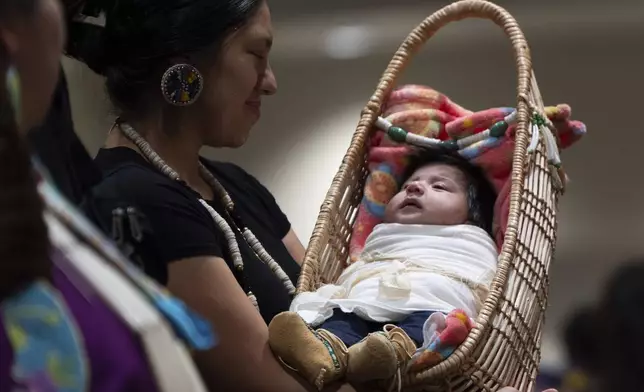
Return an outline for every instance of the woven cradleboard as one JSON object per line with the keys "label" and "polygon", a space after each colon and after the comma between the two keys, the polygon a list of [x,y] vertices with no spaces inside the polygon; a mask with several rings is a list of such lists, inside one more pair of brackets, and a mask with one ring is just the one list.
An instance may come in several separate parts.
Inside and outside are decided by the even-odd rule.
{"label": "woven cradleboard", "polygon": [[333,282],[347,265],[352,227],[362,198],[367,175],[368,141],[385,100],[392,90],[398,77],[413,55],[441,28],[451,22],[473,17],[491,20],[505,31],[513,46],[518,76],[517,99],[517,123],[514,154],[512,164],[510,205],[507,227],[498,263],[498,269],[485,303],[468,338],[449,358],[435,366],[403,377],[403,391],[492,391],[507,385],[515,386],[521,391],[532,391],[540,360],[540,346],[548,289],[548,272],[556,240],[556,205],[562,190],[555,171],[548,161],[544,139],[540,135],[537,147],[529,152],[528,145],[532,136],[530,122],[534,113],[543,111],[543,104],[534,78],[528,45],[515,19],[501,7],[483,0],[463,0],[447,6],[431,15],[412,31],[395,54],[363,112],[347,152],[327,194],[307,250],[297,291],[313,291],[323,284]]}

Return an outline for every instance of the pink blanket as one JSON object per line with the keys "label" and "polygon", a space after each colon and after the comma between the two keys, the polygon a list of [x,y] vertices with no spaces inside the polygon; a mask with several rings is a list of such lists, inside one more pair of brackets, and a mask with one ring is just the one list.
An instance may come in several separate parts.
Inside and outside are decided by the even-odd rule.
{"label": "pink blanket", "polygon": [[[494,108],[476,112],[472,112],[458,105],[442,94],[426,86],[414,85],[406,85],[393,91],[386,102],[382,116],[394,125],[412,133],[443,140],[458,139],[484,131],[513,112],[515,108]],[[409,154],[413,151],[414,147],[394,142],[382,132],[375,132],[370,140],[369,167],[370,172],[365,185],[364,196],[357,215],[350,244],[350,255],[352,260],[356,259],[362,251],[366,239],[376,225],[381,222],[386,205],[399,189]],[[515,126],[510,126],[503,137],[485,139],[470,146],[460,153],[483,169],[498,193],[494,214],[494,237],[500,249],[503,241],[509,208],[510,178],[514,141]],[[570,120],[571,109],[568,105],[563,104],[552,107],[547,107],[545,113],[557,129],[559,148],[564,149],[575,143],[587,132],[584,123]]]}

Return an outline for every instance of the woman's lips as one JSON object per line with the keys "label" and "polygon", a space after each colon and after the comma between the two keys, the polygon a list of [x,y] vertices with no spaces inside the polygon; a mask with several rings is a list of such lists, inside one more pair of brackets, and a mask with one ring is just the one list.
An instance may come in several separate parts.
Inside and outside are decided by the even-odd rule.
{"label": "woman's lips", "polygon": [[248,101],[247,100],[246,105],[251,111],[255,113],[259,116],[261,113],[261,101]]}

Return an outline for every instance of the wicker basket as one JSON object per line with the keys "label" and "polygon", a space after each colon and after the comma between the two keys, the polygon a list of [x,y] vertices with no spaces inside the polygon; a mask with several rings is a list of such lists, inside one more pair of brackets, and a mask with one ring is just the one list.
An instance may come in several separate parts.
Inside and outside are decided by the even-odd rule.
{"label": "wicker basket", "polygon": [[500,6],[481,0],[464,0],[449,5],[431,15],[412,31],[395,54],[363,112],[348,150],[326,196],[306,253],[297,291],[313,291],[321,285],[335,280],[347,264],[352,226],[361,200],[367,174],[367,141],[384,99],[388,96],[401,72],[420,47],[442,27],[451,22],[471,17],[488,19],[504,29],[513,46],[518,74],[517,101],[518,121],[511,179],[511,197],[508,224],[504,243],[499,257],[498,270],[487,298],[477,320],[477,324],[464,344],[446,360],[435,367],[404,377],[403,390],[452,391],[492,391],[509,384],[523,391],[532,391],[540,360],[540,346],[548,289],[548,271],[555,245],[557,221],[556,206],[561,190],[553,185],[551,170],[546,158],[544,142],[540,140],[536,151],[528,153],[529,123],[532,110],[543,110],[543,105],[532,71],[528,45],[515,19]]}

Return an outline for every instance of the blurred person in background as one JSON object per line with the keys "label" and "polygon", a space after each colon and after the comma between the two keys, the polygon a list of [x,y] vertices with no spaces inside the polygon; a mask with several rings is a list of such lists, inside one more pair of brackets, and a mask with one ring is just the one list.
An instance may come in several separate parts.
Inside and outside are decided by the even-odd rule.
{"label": "blurred person in background", "polygon": [[564,330],[563,337],[564,344],[568,352],[569,368],[563,375],[561,392],[589,392],[598,391],[595,380],[595,376],[597,373],[598,343],[595,337],[596,331],[596,319],[595,308],[588,306],[578,310],[570,319]]}
{"label": "blurred person in background", "polygon": [[609,277],[596,305],[582,309],[572,316],[564,332],[564,339],[572,366],[572,371],[562,388],[562,392],[587,392],[638,391],[644,389],[644,360],[642,354],[644,347],[644,259],[634,259],[621,264]]}
{"label": "blurred person in background", "polygon": [[598,374],[598,386],[600,391],[636,391],[644,389],[644,326],[644,259],[636,259],[628,262],[620,266],[609,278],[597,307],[595,323],[598,332],[594,335],[597,348],[597,354],[595,364]]}
{"label": "blurred person in background", "polygon": [[[190,313],[179,303],[133,273],[125,273],[114,260],[119,254],[92,229],[58,191],[36,156],[31,156],[25,137],[29,130],[39,126],[48,112],[52,95],[60,78],[60,61],[64,39],[63,14],[58,0],[0,0],[0,359],[0,391],[53,390],[113,392],[122,391],[169,391],[154,374],[150,364],[169,363],[164,359],[156,361],[147,356],[134,321],[128,310],[136,303],[139,317],[145,313],[157,333],[155,342],[163,342],[165,351],[174,354],[169,360],[177,368],[165,376],[190,380],[183,384],[190,390],[198,390],[202,383],[187,356],[181,360],[185,350],[161,319],[162,310],[168,322],[196,348],[213,346],[212,334],[207,323]],[[102,279],[121,289],[118,300],[98,282]],[[97,267],[96,273],[86,271],[87,264]],[[199,330],[183,327],[182,323],[189,326],[201,326]],[[167,308],[156,310],[161,303]]]}
{"label": "blurred person in background", "polygon": [[[582,307],[574,312],[569,319],[563,331],[563,340],[569,359],[569,368],[563,375],[560,392],[590,392],[639,391],[644,389],[644,361],[641,354],[644,349],[644,269],[644,259],[640,258],[621,263],[609,276],[596,304]],[[515,392],[512,388],[506,392]]]}
{"label": "blurred person in background", "polygon": [[[61,68],[56,88],[45,121],[32,129],[26,135],[27,141],[32,152],[37,155],[41,163],[47,168],[50,178],[57,188],[68,200],[77,205],[81,202],[91,187],[100,181],[100,171],[74,131],[70,101],[65,74]],[[68,24],[78,14],[84,5],[84,0],[64,0],[65,18]]]}

